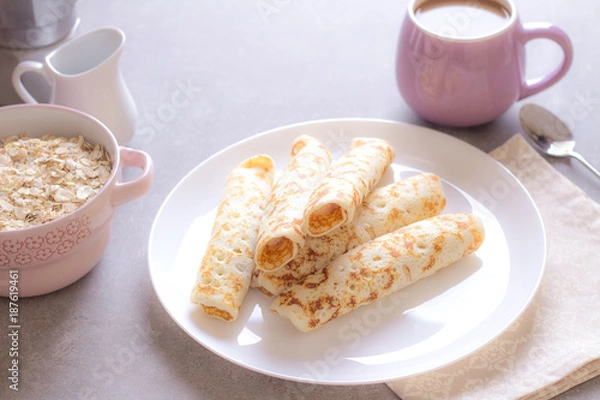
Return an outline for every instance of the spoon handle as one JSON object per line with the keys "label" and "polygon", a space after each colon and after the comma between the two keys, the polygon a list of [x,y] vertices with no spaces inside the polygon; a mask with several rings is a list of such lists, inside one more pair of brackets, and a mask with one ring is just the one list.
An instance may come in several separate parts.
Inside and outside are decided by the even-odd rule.
{"label": "spoon handle", "polygon": [[598,170],[583,157],[582,155],[577,152],[571,150],[570,155],[578,160],[594,173],[599,179],[600,177],[600,171]]}

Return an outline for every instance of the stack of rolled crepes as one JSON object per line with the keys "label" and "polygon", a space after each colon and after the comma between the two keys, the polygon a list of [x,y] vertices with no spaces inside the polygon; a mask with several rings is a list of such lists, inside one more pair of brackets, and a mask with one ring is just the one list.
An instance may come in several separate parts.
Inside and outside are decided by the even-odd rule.
{"label": "stack of rolled crepes", "polygon": [[384,186],[375,187],[395,157],[394,149],[386,140],[371,138],[354,138],[349,152],[331,164],[331,157],[325,146],[315,138],[303,134],[293,144],[289,163],[272,186],[274,164],[267,156],[257,156],[245,161],[230,174],[213,229],[213,234],[201,264],[191,298],[209,315],[229,321],[235,320],[249,286],[254,286],[274,298],[271,308],[273,312],[289,319],[300,331],[310,331],[358,307],[393,293],[418,280],[428,276],[477,250],[483,241],[484,231],[479,217],[464,213],[440,215],[446,203],[441,181],[435,174],[422,173]]}

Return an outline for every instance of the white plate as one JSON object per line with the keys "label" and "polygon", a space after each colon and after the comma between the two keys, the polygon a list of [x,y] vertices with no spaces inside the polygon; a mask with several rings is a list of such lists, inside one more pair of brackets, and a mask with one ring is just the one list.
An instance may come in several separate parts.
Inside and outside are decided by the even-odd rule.
{"label": "white plate", "polygon": [[[487,154],[453,137],[425,128],[379,120],[345,119],[310,122],[279,128],[244,140],[216,154],[191,171],[171,192],[157,214],[149,239],[149,268],[155,291],[168,313],[183,330],[202,345],[230,361],[261,373],[292,380],[328,384],[358,384],[382,382],[430,371],[461,359],[491,341],[509,326],[525,309],[535,293],[543,272],[545,257],[545,235],[539,214],[530,196],[513,175]],[[266,153],[273,157],[279,170],[287,164],[292,141],[298,136],[306,133],[321,139],[336,158],[346,152],[353,136],[383,137],[394,145],[397,153],[393,168],[382,179],[383,184],[418,171],[434,172],[443,179],[447,198],[446,212],[465,211],[475,213],[483,219],[487,235],[484,243],[476,253],[393,295],[341,317],[310,333],[301,333],[287,320],[272,314],[269,309],[271,300],[254,288],[249,291],[237,322],[229,323],[207,317],[188,298],[209,237],[214,211],[220,200],[226,176],[240,162],[251,155]]]}

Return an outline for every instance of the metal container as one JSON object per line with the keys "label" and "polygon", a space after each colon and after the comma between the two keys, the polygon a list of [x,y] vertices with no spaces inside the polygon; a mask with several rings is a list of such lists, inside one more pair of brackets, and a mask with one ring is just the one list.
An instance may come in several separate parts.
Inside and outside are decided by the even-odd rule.
{"label": "metal container", "polygon": [[29,49],[47,46],[57,42],[69,35],[78,20],[75,10],[75,4],[78,0],[0,0],[0,46],[13,49]]}

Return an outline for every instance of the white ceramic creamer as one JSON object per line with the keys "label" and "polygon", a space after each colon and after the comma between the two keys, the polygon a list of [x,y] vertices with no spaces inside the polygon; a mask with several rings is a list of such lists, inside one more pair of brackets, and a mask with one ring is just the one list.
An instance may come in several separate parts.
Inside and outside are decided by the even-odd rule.
{"label": "white ceramic creamer", "polygon": [[135,133],[137,117],[137,108],[123,78],[119,65],[119,59],[125,43],[125,35],[119,28],[107,27],[86,33],[67,42],[46,56],[43,62],[31,61],[23,61],[16,66],[12,75],[12,82],[16,92],[26,103],[35,103],[39,101],[23,86],[22,77],[26,72],[33,72],[41,75],[47,80],[51,87],[50,103],[69,107],[82,111],[95,117],[105,124],[113,134],[120,145],[126,144]]}

